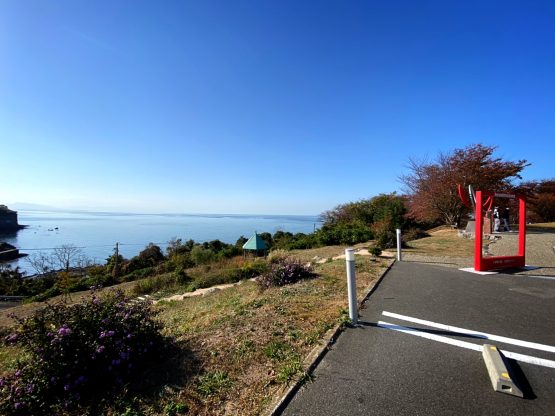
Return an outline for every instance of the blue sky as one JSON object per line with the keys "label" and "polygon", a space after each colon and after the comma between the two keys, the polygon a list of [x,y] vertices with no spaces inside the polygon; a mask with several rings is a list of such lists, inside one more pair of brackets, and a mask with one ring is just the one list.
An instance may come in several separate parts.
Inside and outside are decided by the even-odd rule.
{"label": "blue sky", "polygon": [[403,189],[397,178],[406,171],[407,159],[429,157],[477,142],[499,146],[498,155],[510,160],[527,159],[533,164],[524,171],[525,180],[554,177],[555,85],[555,1],[283,1],[156,1],[2,0],[0,4],[0,203],[28,202],[68,208],[140,212],[259,213],[317,214],[340,203]]}

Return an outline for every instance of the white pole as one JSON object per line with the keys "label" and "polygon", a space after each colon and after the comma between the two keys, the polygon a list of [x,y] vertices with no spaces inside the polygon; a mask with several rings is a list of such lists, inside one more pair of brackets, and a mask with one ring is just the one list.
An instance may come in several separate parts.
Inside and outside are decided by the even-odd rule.
{"label": "white pole", "polygon": [[356,284],[355,261],[354,249],[345,249],[346,262],[347,276],[348,290],[349,312],[349,317],[352,323],[356,325],[358,321],[358,309],[357,305]]}
{"label": "white pole", "polygon": [[401,231],[400,229],[396,229],[397,247],[397,259],[398,261],[402,261],[401,242]]}

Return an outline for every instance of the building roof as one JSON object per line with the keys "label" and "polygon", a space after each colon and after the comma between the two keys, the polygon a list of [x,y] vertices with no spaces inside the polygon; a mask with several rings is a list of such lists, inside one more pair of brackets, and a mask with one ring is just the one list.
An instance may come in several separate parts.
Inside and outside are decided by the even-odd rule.
{"label": "building roof", "polygon": [[248,250],[266,250],[267,246],[264,240],[256,233],[243,245],[243,249]]}

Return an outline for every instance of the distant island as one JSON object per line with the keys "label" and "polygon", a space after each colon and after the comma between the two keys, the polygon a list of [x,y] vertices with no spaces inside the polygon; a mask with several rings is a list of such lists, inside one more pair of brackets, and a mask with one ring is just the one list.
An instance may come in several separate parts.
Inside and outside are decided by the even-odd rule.
{"label": "distant island", "polygon": [[11,232],[19,230],[26,227],[23,225],[19,225],[17,217],[17,212],[9,209],[6,205],[0,205],[0,233],[7,232]]}

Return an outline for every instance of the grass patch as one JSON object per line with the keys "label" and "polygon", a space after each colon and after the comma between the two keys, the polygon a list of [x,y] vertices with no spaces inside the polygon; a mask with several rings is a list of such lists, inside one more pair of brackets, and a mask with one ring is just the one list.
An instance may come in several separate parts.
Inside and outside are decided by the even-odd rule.
{"label": "grass patch", "polygon": [[16,365],[18,360],[23,358],[23,354],[19,348],[12,346],[2,345],[0,348],[0,377],[3,376],[16,369]]}
{"label": "grass patch", "polygon": [[[261,291],[256,283],[247,280],[232,288],[216,291],[207,295],[187,298],[182,301],[164,301],[154,306],[163,325],[163,335],[174,338],[177,346],[183,346],[183,352],[175,354],[168,365],[164,357],[160,357],[161,363],[153,367],[152,374],[137,382],[145,387],[146,394],[126,398],[122,403],[113,403],[113,414],[143,415],[150,414],[187,414],[204,415],[225,414],[260,415],[272,398],[279,394],[284,385],[306,377],[303,360],[328,330],[345,320],[346,294],[345,263],[343,259],[313,266],[318,278],[280,287],[274,287]],[[252,264],[246,268],[244,259],[235,259],[219,265],[202,266],[186,271],[193,281],[221,283],[221,269],[234,269],[253,270]],[[373,260],[368,257],[358,257],[357,262],[357,284],[361,298],[366,289],[389,264],[385,259]],[[293,252],[302,261],[318,256],[328,258],[343,254],[343,246]],[[0,346],[0,366],[3,370],[18,353]],[[171,287],[171,277],[160,275],[157,283],[148,278],[148,285],[162,286],[165,278]],[[133,291],[138,282],[128,282],[127,290]],[[167,374],[174,374],[175,381],[169,380]],[[72,294],[73,302],[78,297]]]}
{"label": "grass patch", "polygon": [[[527,229],[541,231],[548,231],[550,232],[555,231],[555,222],[550,222],[548,223],[539,223],[527,225]],[[514,229],[519,229],[515,227]]]}
{"label": "grass patch", "polygon": [[410,241],[407,248],[402,250],[408,253],[421,254],[429,256],[467,257],[472,257],[474,248],[474,240],[458,237],[457,230],[447,229],[441,229],[431,233],[431,237],[426,237],[416,240]]}
{"label": "grass patch", "polygon": [[230,387],[232,383],[230,379],[226,373],[221,371],[214,371],[216,372],[207,373],[199,377],[197,387],[200,393],[206,396],[212,395]]}

